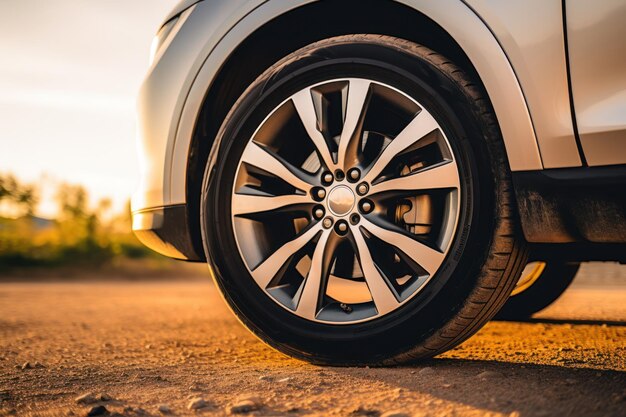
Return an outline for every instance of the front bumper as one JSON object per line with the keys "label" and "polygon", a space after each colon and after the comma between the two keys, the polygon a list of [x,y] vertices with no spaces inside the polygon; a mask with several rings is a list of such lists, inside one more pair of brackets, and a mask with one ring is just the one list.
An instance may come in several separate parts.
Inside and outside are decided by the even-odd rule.
{"label": "front bumper", "polygon": [[132,229],[139,240],[149,248],[163,255],[176,259],[191,261],[205,261],[200,242],[194,242],[188,227],[188,219],[187,206],[183,204],[169,206],[142,210],[132,213]]}

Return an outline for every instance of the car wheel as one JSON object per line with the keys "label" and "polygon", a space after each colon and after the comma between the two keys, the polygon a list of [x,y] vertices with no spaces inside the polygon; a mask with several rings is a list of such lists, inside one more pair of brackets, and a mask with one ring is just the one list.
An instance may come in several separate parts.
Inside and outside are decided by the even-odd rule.
{"label": "car wheel", "polygon": [[488,100],[463,71],[440,55],[420,45],[388,36],[348,35],[317,42],[287,56],[263,73],[240,97],[222,125],[205,176],[201,211],[204,245],[217,285],[232,310],[253,333],[280,351],[314,363],[339,365],[391,364],[433,356],[464,341],[495,315],[508,297],[526,263],[527,252],[515,218],[511,184],[502,139]]}
{"label": "car wheel", "polygon": [[497,315],[495,319],[510,320],[522,320],[530,318],[533,314],[542,310],[557,300],[569,286],[578,272],[580,263],[550,262],[531,262],[525,268],[509,299]]}

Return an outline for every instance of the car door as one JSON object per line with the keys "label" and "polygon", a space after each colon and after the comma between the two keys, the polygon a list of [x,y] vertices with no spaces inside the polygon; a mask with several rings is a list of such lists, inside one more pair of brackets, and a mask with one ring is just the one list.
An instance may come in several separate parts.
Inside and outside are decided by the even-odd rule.
{"label": "car door", "polygon": [[571,85],[574,111],[582,150],[589,166],[626,164],[626,0],[566,0],[565,11]]}

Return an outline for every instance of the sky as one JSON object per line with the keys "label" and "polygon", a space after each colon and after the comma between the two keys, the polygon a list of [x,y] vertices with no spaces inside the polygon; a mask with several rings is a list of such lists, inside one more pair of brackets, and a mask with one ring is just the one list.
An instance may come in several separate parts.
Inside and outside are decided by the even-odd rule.
{"label": "sky", "polygon": [[83,184],[88,190],[94,203],[99,198],[111,198],[115,209],[122,210],[138,184],[138,161],[135,141],[136,95],[149,63],[150,43],[162,20],[179,0],[1,0],[0,5],[0,174],[13,173],[22,181],[42,183],[43,189],[39,215],[54,215],[53,187],[60,182]]}

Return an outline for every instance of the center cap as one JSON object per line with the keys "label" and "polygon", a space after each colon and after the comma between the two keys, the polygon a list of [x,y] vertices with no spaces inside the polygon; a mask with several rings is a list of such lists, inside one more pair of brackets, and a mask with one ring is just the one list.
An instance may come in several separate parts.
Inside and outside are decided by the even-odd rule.
{"label": "center cap", "polygon": [[347,214],[351,211],[354,206],[355,202],[355,196],[352,190],[348,187],[344,185],[340,185],[333,188],[330,192],[328,196],[328,205],[331,212],[337,216],[343,216]]}

